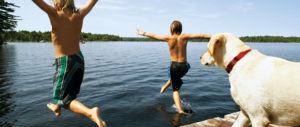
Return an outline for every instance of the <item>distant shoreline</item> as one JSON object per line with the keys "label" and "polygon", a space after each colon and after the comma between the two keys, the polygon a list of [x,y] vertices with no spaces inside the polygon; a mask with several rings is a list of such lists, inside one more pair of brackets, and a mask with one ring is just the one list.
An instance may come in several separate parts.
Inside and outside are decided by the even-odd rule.
{"label": "distant shoreline", "polygon": [[[45,32],[35,31],[10,31],[5,33],[4,37],[7,43],[8,42],[42,42],[40,43],[47,42],[51,42],[51,32],[49,31]],[[158,41],[150,38],[138,37],[121,37],[117,35],[103,34],[98,34],[86,33],[82,32],[81,35],[80,39],[89,42],[110,42],[114,41],[133,42],[154,42]],[[262,42],[271,43],[269,42],[276,43],[299,43],[300,41],[300,37],[293,37],[273,36],[243,36],[239,38],[245,42],[257,42],[257,43]],[[207,42],[210,40],[208,39],[194,39],[189,41],[193,42]]]}

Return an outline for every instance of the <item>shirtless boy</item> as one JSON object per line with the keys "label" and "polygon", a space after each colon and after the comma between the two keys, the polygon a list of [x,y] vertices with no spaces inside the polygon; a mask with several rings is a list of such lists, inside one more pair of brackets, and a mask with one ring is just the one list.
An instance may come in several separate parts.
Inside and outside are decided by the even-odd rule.
{"label": "shirtless boy", "polygon": [[54,4],[54,8],[42,0],[32,0],[35,4],[48,14],[52,27],[52,31],[51,36],[55,51],[56,61],[56,72],[54,76],[53,83],[53,95],[54,101],[58,104],[47,104],[47,107],[54,112],[56,116],[60,116],[61,112],[61,107],[65,108],[69,110],[78,114],[84,115],[90,119],[100,127],[105,127],[106,125],[104,121],[103,122],[99,115],[100,113],[98,106],[91,109],[76,100],[77,94],[79,93],[81,84],[83,79],[84,71],[84,58],[80,50],[79,41],[80,43],[80,35],[82,27],[84,17],[88,14],[97,2],[99,0],[89,0],[86,5],[81,8],[77,10],[74,5],[74,0],[53,0]]}
{"label": "shirtless boy", "polygon": [[181,106],[179,91],[183,83],[181,79],[188,71],[190,67],[189,63],[187,62],[186,49],[188,41],[188,39],[206,38],[208,39],[212,36],[205,34],[181,34],[182,30],[182,24],[178,21],[173,21],[170,27],[170,30],[171,36],[160,36],[153,34],[144,32],[138,29],[137,30],[137,34],[140,35],[152,38],[157,40],[164,41],[168,42],[169,49],[171,60],[171,65],[168,67],[169,79],[165,85],[161,87],[161,93],[163,93],[172,83],[173,93],[173,97],[177,110],[178,114],[184,114],[184,112]]}

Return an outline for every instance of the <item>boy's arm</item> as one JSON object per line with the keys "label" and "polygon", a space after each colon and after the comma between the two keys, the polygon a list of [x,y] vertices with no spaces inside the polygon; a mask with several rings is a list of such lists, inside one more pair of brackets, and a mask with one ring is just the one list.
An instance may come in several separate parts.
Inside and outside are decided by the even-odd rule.
{"label": "boy's arm", "polygon": [[137,34],[140,35],[152,38],[157,40],[164,41],[168,41],[170,38],[170,36],[160,36],[153,34],[144,32],[139,29],[137,29]]}
{"label": "boy's arm", "polygon": [[57,15],[56,9],[48,4],[42,0],[32,0],[36,5],[44,11],[50,16],[54,16]]}
{"label": "boy's arm", "polygon": [[205,34],[184,34],[181,36],[185,39],[210,39],[211,37],[211,35]]}
{"label": "boy's arm", "polygon": [[95,5],[96,4],[98,0],[90,0],[85,4],[87,5],[85,5],[81,8],[78,10],[79,14],[83,16],[83,17],[87,15]]}

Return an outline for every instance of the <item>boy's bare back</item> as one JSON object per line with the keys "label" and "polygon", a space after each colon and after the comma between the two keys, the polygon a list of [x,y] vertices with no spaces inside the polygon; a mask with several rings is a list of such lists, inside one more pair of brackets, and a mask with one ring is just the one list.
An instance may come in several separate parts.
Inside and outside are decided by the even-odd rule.
{"label": "boy's bare back", "polygon": [[81,30],[82,29],[83,17],[81,16],[77,13],[69,14],[69,15],[61,11],[58,11],[57,16],[53,17],[49,16],[52,26],[52,33],[51,33],[53,45],[55,50],[55,54],[57,58],[60,57],[75,54],[80,51],[80,47],[79,45]]}
{"label": "boy's bare back", "polygon": [[171,38],[168,41],[170,55],[171,61],[179,62],[183,62],[187,61],[186,53],[187,41],[182,35],[174,35],[169,37]]}
{"label": "boy's bare back", "polygon": [[54,46],[56,59],[57,58],[64,56],[66,56],[78,53],[80,51],[80,47],[79,44],[81,31],[84,17],[89,13],[98,0],[89,0],[86,5],[76,11],[66,8],[68,9],[57,7],[55,4],[54,7],[53,7],[49,5],[42,0],[33,0],[40,8],[48,14],[52,27],[52,31],[51,35],[53,44]]}

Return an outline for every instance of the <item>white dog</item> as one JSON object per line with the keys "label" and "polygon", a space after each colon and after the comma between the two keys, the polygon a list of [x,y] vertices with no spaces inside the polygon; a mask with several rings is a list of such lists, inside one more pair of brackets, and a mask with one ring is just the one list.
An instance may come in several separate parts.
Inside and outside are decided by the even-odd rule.
{"label": "white dog", "polygon": [[240,106],[241,111],[237,120],[232,127],[244,127],[251,121],[253,127],[265,127],[271,124],[290,126],[300,125],[300,63],[292,62],[279,58],[264,55],[256,50],[252,50],[239,39],[231,34],[225,33],[213,35],[207,46],[208,50],[201,58],[201,63],[207,66],[214,65],[227,71],[231,86],[231,95],[236,103]]}

